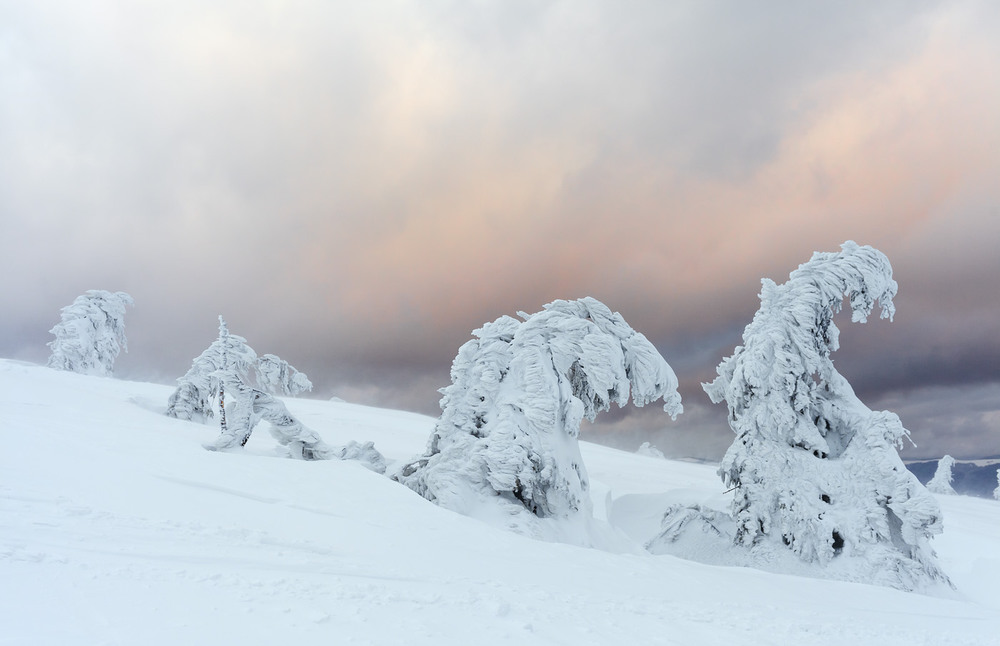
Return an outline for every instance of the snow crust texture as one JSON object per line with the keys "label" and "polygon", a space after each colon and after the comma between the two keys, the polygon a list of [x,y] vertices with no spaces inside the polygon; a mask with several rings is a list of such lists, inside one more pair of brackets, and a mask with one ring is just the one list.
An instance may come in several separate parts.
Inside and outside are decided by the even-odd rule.
{"label": "snow crust texture", "polygon": [[[643,335],[635,331],[620,316],[592,297],[573,301],[555,301],[536,314],[519,313],[523,322],[505,315],[473,332],[475,337],[461,347],[451,369],[452,384],[442,390],[441,416],[429,440],[425,454],[401,468],[392,476],[424,497],[448,509],[471,515],[484,516],[518,531],[538,537],[586,543],[593,532],[586,527],[593,515],[588,476],[578,446],[579,424],[615,404],[623,407],[630,398],[638,407],[662,398],[665,411],[674,417],[683,411],[673,370]],[[567,521],[576,521],[580,526],[569,532]]]}
{"label": "snow crust texture", "polygon": [[[837,253],[816,253],[781,285],[764,278],[760,309],[743,333],[743,344],[717,366],[718,378],[703,386],[714,402],[726,401],[735,438],[718,471],[726,486],[734,489],[731,536],[736,545],[749,551],[748,563],[770,563],[788,549],[803,563],[815,565],[815,575],[878,583],[909,590],[948,580],[935,562],[928,540],[943,530],[939,504],[905,467],[895,451],[908,434],[895,413],[871,411],[857,398],[847,381],[835,370],[830,354],[838,348],[838,330],[832,319],[847,298],[854,322],[865,322],[878,302],[882,318],[892,318],[897,287],[888,259],[878,250],[847,241]],[[653,550],[670,551],[682,525],[720,528],[718,517],[692,524],[687,511],[684,518],[664,518],[664,534],[652,543]]]}
{"label": "snow crust texture", "polygon": [[103,290],[89,290],[61,310],[61,321],[49,331],[57,338],[48,344],[51,350],[48,367],[95,376],[111,376],[114,363],[121,350],[127,350],[124,318],[127,306],[134,306],[134,299],[125,292],[111,292]]}

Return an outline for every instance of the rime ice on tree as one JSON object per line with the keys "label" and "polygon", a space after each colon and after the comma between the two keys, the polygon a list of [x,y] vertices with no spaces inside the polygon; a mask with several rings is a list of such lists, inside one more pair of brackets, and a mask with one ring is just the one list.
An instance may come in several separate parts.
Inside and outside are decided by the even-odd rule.
{"label": "rime ice on tree", "polygon": [[312,390],[313,385],[304,373],[299,372],[287,362],[272,354],[264,354],[259,357],[256,366],[257,380],[262,390],[279,395],[295,396]]}
{"label": "rime ice on tree", "polygon": [[166,414],[172,417],[187,420],[197,419],[203,421],[213,417],[223,383],[221,375],[230,373],[242,380],[246,380],[250,370],[257,363],[257,355],[247,343],[245,338],[230,333],[224,319],[219,316],[219,337],[210,346],[194,359],[191,367],[185,375],[178,380],[178,387],[169,399]]}
{"label": "rime ice on tree", "polygon": [[998,469],[997,474],[997,479],[998,485],[996,489],[994,491],[994,498],[998,500],[1000,500],[1000,469]]}
{"label": "rime ice on tree", "polygon": [[[220,415],[220,433],[213,442],[203,445],[210,450],[225,450],[245,445],[260,420],[268,421],[270,433],[281,445],[286,446],[291,457],[309,460],[338,458],[358,460],[379,473],[386,471],[384,457],[375,449],[373,443],[359,444],[353,441],[342,447],[332,447],[324,443],[318,434],[293,416],[282,402],[268,393],[295,395],[312,389],[312,384],[305,375],[275,355],[266,354],[259,357],[243,337],[230,333],[224,319],[219,316],[219,337],[194,360],[192,367],[178,382],[178,387],[168,401],[167,415],[180,419],[204,421],[214,416],[217,407]],[[255,374],[258,388],[251,387],[251,373]],[[231,411],[227,419],[227,409]]]}
{"label": "rime ice on tree", "polygon": [[931,480],[926,485],[928,491],[941,495],[952,495],[957,494],[952,486],[953,476],[952,471],[955,461],[950,455],[945,455],[940,459],[935,473]]}
{"label": "rime ice on tree", "polygon": [[[704,388],[714,402],[726,401],[736,439],[727,452],[719,470],[725,485],[736,489],[732,507],[736,543],[764,555],[783,545],[805,562],[828,567],[839,578],[868,581],[910,590],[930,581],[948,581],[934,562],[928,539],[941,531],[941,512],[936,502],[903,465],[896,451],[908,433],[893,412],[872,412],[857,398],[847,381],[835,370],[830,356],[839,346],[834,316],[847,296],[854,322],[865,322],[878,300],[882,318],[892,318],[897,287],[888,259],[874,248],[846,242],[839,253],[816,253],[781,285],[763,279],[760,309],[743,333],[743,344],[717,367],[718,377]],[[861,568],[839,569],[831,564],[845,556]]]}
{"label": "rime ice on tree", "polygon": [[537,519],[592,518],[587,474],[578,445],[579,424],[584,417],[592,421],[600,410],[608,410],[612,402],[623,407],[631,397],[637,407],[662,398],[667,412],[674,417],[682,411],[676,376],[650,342],[626,323],[622,317],[591,297],[575,301],[555,301],[534,315],[519,313],[523,322],[505,315],[474,332],[475,337],[461,347],[451,369],[452,384],[442,390],[442,413],[423,456],[393,476],[429,500],[458,512],[479,516],[485,505],[499,509],[504,523],[530,533],[538,533]]}
{"label": "rime ice on tree", "polygon": [[89,290],[61,310],[61,322],[49,331],[57,338],[48,344],[52,352],[47,365],[52,368],[97,376],[111,376],[115,359],[122,349],[127,352],[124,318],[126,306],[134,306],[134,300],[125,292],[111,292],[103,290]]}

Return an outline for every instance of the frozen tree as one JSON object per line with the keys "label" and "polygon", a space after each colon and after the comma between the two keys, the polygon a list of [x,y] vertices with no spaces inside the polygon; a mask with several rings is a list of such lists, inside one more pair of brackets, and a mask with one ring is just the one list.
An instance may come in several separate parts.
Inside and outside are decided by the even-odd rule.
{"label": "frozen tree", "polygon": [[224,382],[224,387],[233,402],[232,411],[226,424],[214,442],[204,445],[208,450],[225,450],[245,445],[258,423],[262,420],[269,422],[269,432],[280,444],[287,447],[290,457],[307,460],[350,459],[361,461],[367,467],[379,473],[385,473],[385,459],[374,447],[372,441],[361,445],[353,441],[343,447],[332,447],[326,444],[319,435],[291,414],[283,403],[272,395],[248,386],[233,372],[224,373],[220,371],[219,376]]}
{"label": "frozen tree", "polygon": [[121,350],[127,351],[124,317],[127,306],[134,306],[134,301],[130,295],[124,292],[111,292],[103,290],[89,290],[61,310],[61,321],[49,331],[57,338],[48,344],[52,352],[47,366],[57,369],[98,376],[112,375],[113,365]]}
{"label": "frozen tree", "polygon": [[997,474],[997,479],[998,485],[994,492],[994,498],[998,500],[1000,500],[1000,469],[998,469]]}
{"label": "frozen tree", "polygon": [[947,495],[954,495],[956,492],[952,486],[953,476],[952,471],[955,461],[950,455],[945,455],[940,459],[935,473],[931,480],[926,485],[928,491],[936,494]]}
{"label": "frozen tree", "polygon": [[535,519],[592,518],[588,478],[578,445],[579,427],[583,417],[593,421],[598,411],[627,404],[630,396],[637,407],[662,398],[665,410],[674,417],[682,411],[675,374],[644,335],[633,330],[622,317],[591,297],[574,301],[555,301],[536,314],[519,313],[523,322],[505,315],[473,332],[475,337],[460,348],[451,368],[452,385],[442,389],[441,416],[429,440],[425,454],[396,473],[393,477],[440,506],[471,515],[493,515],[484,508],[498,509],[506,525],[537,535]]}
{"label": "frozen tree", "polygon": [[[166,414],[179,419],[204,421],[214,416],[220,397],[224,392],[224,376],[232,375],[244,382],[257,361],[257,355],[247,343],[245,338],[230,333],[223,317],[219,315],[219,337],[194,360],[191,367],[184,376],[178,379],[178,387],[169,399]],[[224,405],[221,409],[223,417],[226,411]]]}
{"label": "frozen tree", "polygon": [[665,457],[662,451],[647,441],[642,443],[636,451],[637,454],[652,457],[663,459]]}
{"label": "frozen tree", "polygon": [[257,380],[261,389],[267,392],[282,395],[295,396],[312,390],[313,385],[304,373],[299,372],[287,362],[272,354],[263,354],[258,359],[256,366]]}
{"label": "frozen tree", "polygon": [[929,539],[942,530],[941,513],[936,501],[905,467],[895,451],[909,434],[893,412],[871,412],[855,395],[847,381],[835,369],[830,354],[838,348],[838,330],[832,319],[847,297],[854,322],[865,322],[878,301],[882,318],[892,318],[897,287],[888,259],[878,250],[848,241],[836,253],[818,253],[792,273],[782,286],[764,278],[759,311],[743,333],[743,344],[717,367],[718,378],[703,387],[715,403],[726,401],[735,440],[725,455],[719,471],[726,486],[736,490],[731,510],[735,543],[758,553],[764,561],[784,546],[804,562],[829,567],[832,561],[846,557],[854,569],[844,569],[837,576],[911,589],[931,581],[948,581],[934,561]]}
{"label": "frozen tree", "polygon": [[[271,394],[295,396],[312,389],[312,384],[308,378],[285,361],[273,354],[257,355],[244,338],[229,332],[224,320],[220,315],[219,337],[202,354],[195,358],[189,371],[178,380],[178,386],[168,401],[167,414],[180,419],[199,419],[203,421],[213,417],[220,395],[224,394],[224,382],[220,380],[219,370],[233,374],[243,383],[254,383],[250,376],[255,374],[258,390]],[[219,410],[224,415],[225,407]]]}

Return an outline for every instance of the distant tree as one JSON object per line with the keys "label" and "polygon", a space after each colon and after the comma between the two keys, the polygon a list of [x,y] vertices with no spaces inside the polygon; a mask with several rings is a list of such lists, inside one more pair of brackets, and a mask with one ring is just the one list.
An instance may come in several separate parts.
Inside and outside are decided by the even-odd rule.
{"label": "distant tree", "polygon": [[125,292],[111,292],[103,290],[89,290],[61,310],[61,322],[49,331],[57,338],[48,344],[52,352],[47,365],[52,368],[97,376],[108,376],[112,374],[114,362],[121,350],[127,351],[124,317],[127,306],[134,306],[134,300]]}
{"label": "distant tree", "polygon": [[244,382],[257,361],[257,355],[247,343],[245,338],[230,333],[223,317],[219,315],[219,336],[210,346],[194,359],[191,367],[184,376],[178,379],[178,387],[168,400],[167,415],[179,419],[205,421],[213,417],[221,395],[223,399],[222,415],[225,415],[224,398],[224,382],[226,377],[231,376]]}
{"label": "distant tree", "polygon": [[272,354],[264,354],[259,357],[256,366],[257,379],[261,390],[275,394],[293,396],[312,390],[313,385],[306,375],[298,371],[287,362]]}
{"label": "distant tree", "polygon": [[847,296],[854,321],[864,323],[878,300],[882,318],[892,318],[897,287],[888,259],[876,249],[846,241],[838,253],[818,253],[792,273],[782,286],[764,278],[759,311],[743,333],[743,344],[717,367],[718,378],[703,387],[714,402],[727,401],[730,424],[737,437],[724,458],[719,471],[726,486],[736,490],[732,506],[736,544],[758,551],[762,558],[784,546],[804,561],[824,565],[844,555],[861,565],[852,577],[910,590],[932,580],[948,581],[934,561],[929,539],[942,530],[941,513],[936,501],[905,467],[895,450],[909,434],[893,412],[872,412],[856,397],[848,382],[836,371],[829,355],[839,347],[839,332],[832,320]]}
{"label": "distant tree", "polygon": [[947,495],[954,495],[956,492],[952,486],[953,476],[952,471],[955,461],[950,455],[945,455],[939,461],[936,472],[930,481],[926,485],[928,491],[936,494]]}
{"label": "distant tree", "polygon": [[649,442],[648,441],[642,443],[636,451],[637,454],[658,458],[665,458],[663,452]]}
{"label": "distant tree", "polygon": [[608,410],[612,402],[624,407],[630,396],[638,407],[662,397],[665,410],[675,417],[682,411],[675,374],[644,335],[634,331],[621,316],[591,297],[575,301],[555,301],[536,314],[519,313],[523,322],[505,315],[473,332],[475,337],[460,348],[451,370],[452,384],[442,390],[442,414],[429,440],[426,453],[397,472],[393,477],[441,506],[470,515],[483,506],[500,505],[504,517],[517,524],[515,517],[547,518],[593,517],[588,478],[578,445],[579,426],[584,417],[592,421],[600,410]]}
{"label": "distant tree", "polygon": [[997,479],[998,485],[994,492],[994,498],[998,500],[1000,500],[1000,469],[998,469],[997,474]]}

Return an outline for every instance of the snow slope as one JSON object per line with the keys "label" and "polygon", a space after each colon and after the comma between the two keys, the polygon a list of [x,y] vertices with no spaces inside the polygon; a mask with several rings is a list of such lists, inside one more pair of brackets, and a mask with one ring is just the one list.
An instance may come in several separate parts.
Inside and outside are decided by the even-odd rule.
{"label": "snow slope", "polygon": [[[434,506],[408,489],[353,462],[303,462],[285,458],[262,427],[241,453],[212,453],[200,448],[218,429],[163,416],[171,387],[83,376],[0,359],[0,644],[656,644],[1000,644],[1000,502],[957,496],[941,497],[946,532],[934,542],[942,565],[959,590],[945,598],[905,593],[890,589],[705,565],[641,552],[639,544],[657,530],[661,509],[674,502],[698,502],[721,508],[727,501],[713,467],[665,460],[584,444],[583,452],[593,483],[596,515],[609,518],[637,542],[632,553],[617,554],[531,540]],[[420,415],[317,400],[285,399],[290,411],[332,443],[373,440],[389,460],[403,460],[422,451],[434,420]]]}

